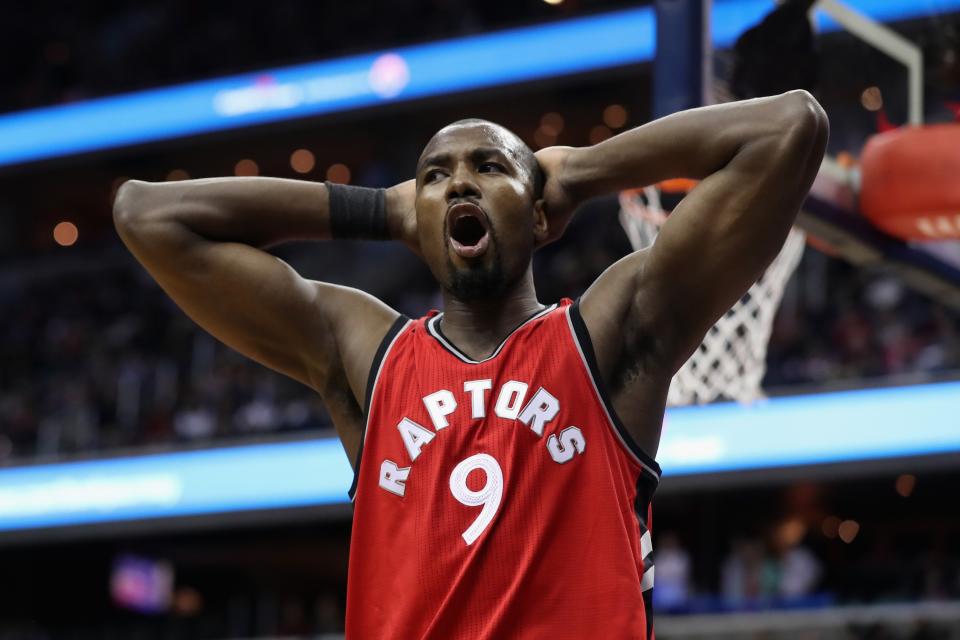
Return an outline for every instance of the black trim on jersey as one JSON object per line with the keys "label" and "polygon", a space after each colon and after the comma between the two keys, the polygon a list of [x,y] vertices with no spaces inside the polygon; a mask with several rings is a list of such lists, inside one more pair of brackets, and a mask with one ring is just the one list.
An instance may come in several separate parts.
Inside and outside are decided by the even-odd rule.
{"label": "black trim on jersey", "polygon": [[653,589],[649,589],[641,594],[642,599],[644,603],[646,626],[646,638],[654,638],[654,621],[653,598]]}
{"label": "black trim on jersey", "polygon": [[569,306],[569,314],[573,328],[597,390],[609,416],[621,439],[638,459],[652,470],[659,480],[661,469],[658,463],[642,449],[629,433],[616,412],[605,385],[598,366],[592,341],[579,309],[580,301],[579,297]]}
{"label": "black trim on jersey", "polygon": [[375,383],[387,350],[401,330],[406,326],[410,319],[401,313],[382,339],[371,365],[368,375],[363,413],[364,428],[361,434],[360,444],[354,466],[354,476],[347,494],[352,502],[354,498],[358,482],[370,404]]}
{"label": "black trim on jersey", "polygon": [[641,534],[649,529],[649,525],[648,518],[650,505],[658,483],[641,474],[637,479],[636,488],[636,496],[634,504],[634,510],[640,526]]}
{"label": "black trim on jersey", "polygon": [[536,312],[524,320],[508,333],[491,355],[481,360],[474,360],[465,354],[448,338],[443,333],[440,327],[440,319],[443,313],[438,314],[426,322],[428,331],[444,349],[461,360],[470,364],[478,364],[489,361],[497,356],[510,338],[515,333],[522,327],[533,320],[547,314],[558,306],[554,303]]}
{"label": "black trim on jersey", "polygon": [[[652,498],[659,483],[649,475],[640,473],[636,485],[636,496],[634,504],[634,510],[637,518],[641,541],[645,534],[651,535],[649,517]],[[647,633],[648,638],[653,638],[653,592],[656,586],[652,586],[641,593],[644,604]],[[644,576],[649,572],[654,570],[655,563],[652,552],[642,558],[642,564],[641,585]]]}

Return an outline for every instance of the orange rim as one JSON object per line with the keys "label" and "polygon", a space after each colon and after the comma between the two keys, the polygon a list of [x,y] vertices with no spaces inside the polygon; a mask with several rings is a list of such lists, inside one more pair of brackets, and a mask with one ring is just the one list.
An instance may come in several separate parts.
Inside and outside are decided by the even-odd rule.
{"label": "orange rim", "polygon": [[840,257],[840,251],[826,240],[807,232],[806,237],[806,243],[815,249],[831,257]]}
{"label": "orange rim", "polygon": [[669,193],[689,193],[700,181],[687,178],[676,178],[660,182],[657,186],[663,191]]}
{"label": "orange rim", "polygon": [[[670,193],[687,193],[693,189],[699,182],[699,180],[684,178],[677,178],[659,182],[654,185],[663,192]],[[646,187],[634,187],[636,188],[625,189],[620,192],[629,195],[641,194]]]}

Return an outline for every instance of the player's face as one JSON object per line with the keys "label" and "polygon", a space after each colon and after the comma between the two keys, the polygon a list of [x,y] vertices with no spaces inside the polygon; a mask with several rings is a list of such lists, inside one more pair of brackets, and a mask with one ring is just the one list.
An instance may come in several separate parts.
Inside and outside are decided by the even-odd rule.
{"label": "player's face", "polygon": [[442,129],[427,146],[418,165],[416,207],[420,246],[425,260],[441,286],[458,298],[465,300],[497,297],[525,273],[529,266],[537,235],[541,233],[542,209],[539,202],[534,203],[531,176],[511,153],[517,143],[509,133],[488,125],[458,125]]}

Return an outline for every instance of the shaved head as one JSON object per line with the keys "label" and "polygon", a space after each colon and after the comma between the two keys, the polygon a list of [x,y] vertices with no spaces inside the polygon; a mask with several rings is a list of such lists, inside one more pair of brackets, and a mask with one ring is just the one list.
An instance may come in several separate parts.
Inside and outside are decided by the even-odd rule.
{"label": "shaved head", "polygon": [[534,153],[526,143],[512,131],[494,122],[478,118],[469,118],[456,121],[441,128],[430,140],[425,147],[417,163],[417,174],[425,162],[436,150],[437,142],[452,129],[463,127],[477,127],[485,129],[489,134],[491,146],[504,151],[507,155],[527,176],[533,199],[542,198],[543,178],[542,171]]}

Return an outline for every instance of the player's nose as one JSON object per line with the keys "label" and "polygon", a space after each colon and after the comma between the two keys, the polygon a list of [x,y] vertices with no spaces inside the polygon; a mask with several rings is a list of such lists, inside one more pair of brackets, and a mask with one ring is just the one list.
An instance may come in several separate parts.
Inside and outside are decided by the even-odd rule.
{"label": "player's nose", "polygon": [[457,199],[472,197],[476,198],[480,196],[479,188],[471,173],[464,163],[459,163],[453,167],[447,186],[446,197],[448,202]]}

